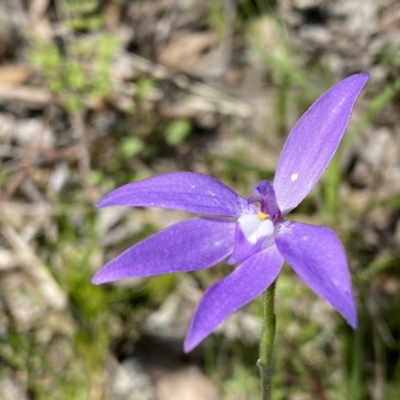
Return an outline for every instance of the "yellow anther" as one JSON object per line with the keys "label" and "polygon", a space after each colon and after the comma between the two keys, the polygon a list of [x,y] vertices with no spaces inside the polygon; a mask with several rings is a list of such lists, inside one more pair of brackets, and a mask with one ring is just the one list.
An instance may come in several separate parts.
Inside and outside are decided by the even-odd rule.
{"label": "yellow anther", "polygon": [[267,219],[269,215],[259,210],[258,213],[259,218],[262,220],[263,220]]}

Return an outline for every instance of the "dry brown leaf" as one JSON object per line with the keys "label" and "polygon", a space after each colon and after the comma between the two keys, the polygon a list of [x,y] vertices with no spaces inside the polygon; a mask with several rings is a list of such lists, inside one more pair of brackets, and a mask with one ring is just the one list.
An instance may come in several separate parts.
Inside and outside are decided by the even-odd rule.
{"label": "dry brown leaf", "polygon": [[33,70],[30,66],[26,65],[0,65],[0,86],[14,86],[22,84],[31,76]]}

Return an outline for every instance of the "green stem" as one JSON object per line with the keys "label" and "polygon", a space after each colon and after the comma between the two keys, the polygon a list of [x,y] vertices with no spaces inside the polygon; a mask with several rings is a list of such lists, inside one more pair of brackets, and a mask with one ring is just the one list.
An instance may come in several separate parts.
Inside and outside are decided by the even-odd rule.
{"label": "green stem", "polygon": [[260,373],[262,389],[262,400],[271,400],[272,378],[272,363],[273,349],[276,327],[276,320],[274,308],[275,292],[275,288],[276,280],[263,294],[263,321],[260,344],[260,352],[259,359],[257,363]]}

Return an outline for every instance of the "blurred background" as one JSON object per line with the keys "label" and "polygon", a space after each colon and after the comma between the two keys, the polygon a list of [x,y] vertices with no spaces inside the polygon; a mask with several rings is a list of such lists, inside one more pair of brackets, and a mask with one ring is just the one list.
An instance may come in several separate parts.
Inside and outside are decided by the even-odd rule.
{"label": "blurred background", "polygon": [[109,259],[144,237],[189,215],[181,212],[154,209],[94,208],[95,202],[106,192],[123,183],[166,172],[186,170],[206,173],[218,178],[245,197],[259,180],[272,178],[280,150],[293,124],[314,100],[332,84],[353,73],[367,70],[372,76],[358,101],[340,150],[312,194],[289,217],[334,228],[345,244],[357,298],[360,329],[353,332],[338,313],[311,291],[285,266],[277,285],[277,336],[275,350],[274,399],[307,400],[395,400],[400,399],[400,3],[395,0],[204,0],[0,0],[0,400],[48,399],[133,400],[248,400],[259,399],[257,361],[261,306],[259,299],[229,318],[212,336],[190,354],[183,354],[182,343],[191,314],[204,289],[230,271],[225,264],[198,273],[127,280],[103,286],[91,285],[91,276]]}

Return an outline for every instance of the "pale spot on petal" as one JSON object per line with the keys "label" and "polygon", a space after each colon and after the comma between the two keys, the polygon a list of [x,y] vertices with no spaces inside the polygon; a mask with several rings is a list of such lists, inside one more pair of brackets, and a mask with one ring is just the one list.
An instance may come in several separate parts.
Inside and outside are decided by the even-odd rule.
{"label": "pale spot on petal", "polygon": [[290,178],[292,182],[293,180],[293,182],[297,180],[298,179],[298,175],[297,173],[293,173],[293,175],[292,173]]}

